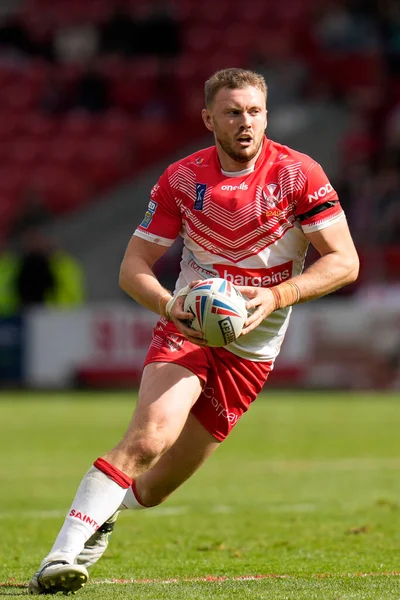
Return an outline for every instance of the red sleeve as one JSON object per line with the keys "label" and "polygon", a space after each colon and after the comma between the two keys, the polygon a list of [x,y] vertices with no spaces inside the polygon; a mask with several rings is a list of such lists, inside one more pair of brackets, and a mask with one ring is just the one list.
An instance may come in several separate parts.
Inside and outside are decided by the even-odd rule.
{"label": "red sleeve", "polygon": [[322,228],[344,216],[337,194],[324,171],[320,165],[313,160],[308,167],[307,171],[303,174],[304,184],[296,202],[296,215],[303,228],[310,230]]}
{"label": "red sleeve", "polygon": [[181,214],[175,199],[173,191],[169,183],[168,168],[152,188],[149,203],[143,219],[135,232],[137,236],[165,245],[171,245],[179,234],[182,225]]}

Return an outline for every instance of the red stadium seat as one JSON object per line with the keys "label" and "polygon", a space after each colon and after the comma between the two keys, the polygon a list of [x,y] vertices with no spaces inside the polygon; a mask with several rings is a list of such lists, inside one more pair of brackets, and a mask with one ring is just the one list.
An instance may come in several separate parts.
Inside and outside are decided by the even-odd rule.
{"label": "red stadium seat", "polygon": [[80,168],[80,163],[83,141],[77,140],[67,137],[59,137],[46,143],[46,152],[47,158],[46,163],[55,166],[61,167],[65,169],[69,169],[72,173]]}
{"label": "red stadium seat", "polygon": [[185,32],[184,39],[185,52],[189,55],[194,55],[198,57],[202,55],[206,56],[216,48],[218,48],[221,42],[221,29],[218,27],[213,27],[209,25],[197,25],[189,27]]}
{"label": "red stadium seat", "polygon": [[97,134],[113,142],[117,142],[122,143],[130,138],[130,125],[131,119],[125,112],[110,110],[99,119]]}
{"label": "red stadium seat", "polygon": [[83,112],[75,112],[68,115],[62,120],[60,128],[60,135],[63,137],[69,137],[70,139],[84,141],[91,137],[97,133],[98,121],[95,117]]}
{"label": "red stadium seat", "polygon": [[41,194],[45,203],[54,214],[61,214],[72,211],[86,203],[92,194],[92,190],[89,184],[81,177],[74,175],[67,169],[61,167],[49,165],[44,165],[33,172],[29,180],[29,185]]}
{"label": "red stadium seat", "polygon": [[0,103],[2,110],[6,110],[18,114],[23,114],[31,110],[36,108],[38,100],[38,95],[36,86],[27,80],[20,80],[20,81],[7,86],[3,90],[0,99]]}
{"label": "red stadium seat", "polygon": [[0,113],[0,144],[4,142],[8,142],[14,140],[16,136],[20,134],[21,130],[21,118],[17,115],[2,110]]}
{"label": "red stadium seat", "polygon": [[11,196],[18,198],[23,189],[27,187],[27,174],[24,172],[14,164],[3,164],[0,168],[0,197],[3,195],[7,197]]}
{"label": "red stadium seat", "polygon": [[37,165],[41,165],[47,158],[45,150],[40,141],[32,138],[18,137],[9,145],[9,161],[22,171],[26,171],[31,169]]}
{"label": "red stadium seat", "polygon": [[54,139],[58,133],[59,123],[58,119],[49,117],[39,113],[34,112],[32,113],[28,113],[21,121],[21,125],[23,132],[27,137],[31,137],[38,142],[43,142]]}
{"label": "red stadium seat", "polygon": [[2,238],[6,236],[9,232],[11,228],[13,223],[17,216],[19,211],[19,194],[15,192],[16,193],[5,192],[0,189],[0,237]]}
{"label": "red stadium seat", "polygon": [[130,172],[132,165],[132,156],[130,156],[128,148],[115,141],[111,141],[105,137],[90,138],[81,150],[81,166],[82,172],[94,188],[98,191],[104,190],[115,184]]}

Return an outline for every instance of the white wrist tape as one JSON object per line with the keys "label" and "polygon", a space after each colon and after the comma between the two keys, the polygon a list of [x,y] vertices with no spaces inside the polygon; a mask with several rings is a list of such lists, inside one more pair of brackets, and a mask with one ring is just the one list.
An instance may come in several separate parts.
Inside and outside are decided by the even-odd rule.
{"label": "white wrist tape", "polygon": [[171,321],[171,311],[174,304],[177,298],[181,296],[185,296],[189,293],[190,289],[190,287],[189,286],[185,286],[180,290],[166,303],[165,308],[165,314],[167,319]]}

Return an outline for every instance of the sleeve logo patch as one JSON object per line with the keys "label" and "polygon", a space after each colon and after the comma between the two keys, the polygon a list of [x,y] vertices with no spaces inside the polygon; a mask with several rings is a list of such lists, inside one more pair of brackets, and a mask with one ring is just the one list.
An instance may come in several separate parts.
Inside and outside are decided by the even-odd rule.
{"label": "sleeve logo patch", "polygon": [[196,198],[194,204],[194,210],[196,210],[201,211],[203,208],[204,200],[207,187],[207,184],[200,183],[196,183]]}
{"label": "sleeve logo patch", "polygon": [[150,199],[147,210],[143,219],[140,226],[146,229],[148,228],[153,218],[157,208],[157,203]]}

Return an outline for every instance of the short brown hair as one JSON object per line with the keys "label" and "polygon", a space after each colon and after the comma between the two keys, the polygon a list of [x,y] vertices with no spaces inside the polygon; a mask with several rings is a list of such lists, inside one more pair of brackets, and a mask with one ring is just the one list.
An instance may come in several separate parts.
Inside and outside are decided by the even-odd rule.
{"label": "short brown hair", "polygon": [[211,107],[218,91],[224,88],[231,89],[241,89],[250,86],[257,88],[264,93],[266,102],[267,100],[267,85],[263,76],[260,74],[253,71],[240,68],[227,68],[215,72],[205,83],[205,104],[207,108]]}

